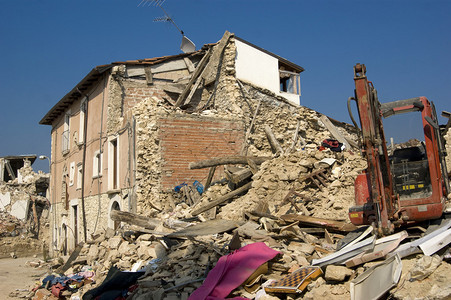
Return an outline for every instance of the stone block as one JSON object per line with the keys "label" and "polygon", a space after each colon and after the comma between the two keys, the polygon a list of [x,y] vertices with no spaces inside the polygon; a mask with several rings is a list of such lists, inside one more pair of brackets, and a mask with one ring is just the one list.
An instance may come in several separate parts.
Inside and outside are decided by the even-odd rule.
{"label": "stone block", "polygon": [[152,241],[150,240],[154,237],[150,234],[144,234],[140,235],[137,239],[137,241]]}
{"label": "stone block", "polygon": [[313,253],[315,249],[315,246],[311,244],[306,243],[292,242],[288,245],[288,250],[295,252],[297,254],[301,253],[309,255]]}
{"label": "stone block", "polygon": [[325,278],[328,281],[339,281],[339,282],[343,281],[348,277],[352,275],[353,271],[343,266],[338,266],[330,265],[326,267]]}
{"label": "stone block", "polygon": [[98,259],[99,249],[97,245],[91,245],[91,246],[88,252],[87,257],[88,261],[96,261]]}
{"label": "stone block", "polygon": [[122,238],[120,236],[116,236],[109,239],[108,243],[108,247],[111,249],[118,249],[118,248],[120,245],[122,241]]}
{"label": "stone block", "polygon": [[124,255],[128,252],[129,246],[129,242],[127,241],[123,241],[120,245],[118,249],[120,255]]}

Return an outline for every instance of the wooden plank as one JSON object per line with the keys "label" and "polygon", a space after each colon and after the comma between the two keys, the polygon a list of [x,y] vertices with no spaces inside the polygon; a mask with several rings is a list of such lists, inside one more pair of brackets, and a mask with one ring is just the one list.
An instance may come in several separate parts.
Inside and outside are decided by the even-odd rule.
{"label": "wooden plank", "polygon": [[151,67],[153,75],[154,74],[167,72],[181,70],[187,69],[187,67],[184,60],[180,59],[176,60],[153,65]]}
{"label": "wooden plank", "polygon": [[147,66],[144,68],[146,79],[147,86],[148,85],[152,85],[153,81],[153,77],[151,69],[149,66]]}
{"label": "wooden plank", "polygon": [[197,224],[169,234],[166,236],[171,237],[192,237],[196,236],[209,235],[226,232],[238,227],[242,224],[237,221],[228,220],[224,219],[215,219],[211,220]]}
{"label": "wooden plank", "polygon": [[246,155],[247,153],[248,140],[249,138],[255,123],[257,114],[258,114],[260,106],[261,106],[261,98],[258,103],[257,107],[253,115],[253,117],[250,125],[246,133],[245,139],[240,152],[242,156],[243,155]]}
{"label": "wooden plank", "polygon": [[8,173],[12,180],[16,179],[16,177],[10,164],[9,160],[5,160],[5,162],[4,166],[5,166]]}
{"label": "wooden plank", "polygon": [[189,93],[191,90],[192,85],[193,85],[200,75],[204,69],[210,57],[212,52],[211,47],[201,60],[196,68],[196,69],[181,95],[179,97],[176,102],[176,106],[181,106],[184,101],[186,97]]}
{"label": "wooden plank", "polygon": [[299,131],[300,125],[300,119],[299,121],[298,119],[296,128],[294,134],[294,135],[292,139],[292,143],[290,147],[285,151],[285,154],[289,154],[290,153],[294,150],[295,146],[297,143]]}
{"label": "wooden plank", "polygon": [[236,184],[237,184],[251,177],[252,177],[253,174],[251,170],[247,168],[245,168],[236,172],[232,173],[231,174],[231,181]]}
{"label": "wooden plank", "polygon": [[208,85],[215,81],[218,73],[218,68],[220,67],[221,59],[222,54],[223,56],[224,50],[231,36],[230,32],[226,31],[223,36],[219,42],[217,46],[214,47],[214,52],[212,52],[211,58],[208,64],[205,68],[205,71],[203,75],[202,75],[205,80],[205,85]]}
{"label": "wooden plank", "polygon": [[190,92],[186,98],[183,104],[184,105],[189,104],[193,96],[199,87],[200,83],[203,81],[202,76],[199,76],[195,83],[192,87]]}
{"label": "wooden plank", "polygon": [[189,73],[193,73],[195,71],[195,67],[193,63],[188,57],[184,57],[183,59],[187,68],[189,72]]}
{"label": "wooden plank", "polygon": [[274,153],[277,154],[283,154],[283,150],[281,146],[275,137],[271,129],[267,124],[264,129],[265,132],[268,140]]}
{"label": "wooden plank", "polygon": [[205,190],[206,190],[210,187],[216,168],[216,166],[214,166],[210,168],[209,172],[205,185]]}
{"label": "wooden plank", "polygon": [[300,215],[296,214],[288,214],[280,217],[285,221],[290,222],[300,221],[300,223],[310,225],[316,227],[327,228],[325,229],[343,232],[349,232],[358,228],[351,223],[344,222],[340,221],[326,219],[307,216]]}
{"label": "wooden plank", "polygon": [[225,202],[233,197],[245,192],[251,188],[252,182],[249,182],[243,186],[221,197],[216,200],[212,201],[208,204],[204,206],[194,210],[191,214],[195,216],[208,210],[216,206]]}
{"label": "wooden plank", "polygon": [[152,218],[145,217],[140,215],[128,212],[116,210],[112,210],[110,213],[110,216],[113,221],[119,221],[124,222],[128,224],[135,225],[145,228],[150,229],[155,229],[159,224],[160,226],[161,221],[160,219]]}
{"label": "wooden plank", "polygon": [[265,161],[271,159],[271,157],[256,157],[236,156],[232,156],[230,157],[214,158],[197,162],[191,162],[189,165],[189,169],[198,169],[205,168],[222,165],[233,164],[248,164],[248,159],[252,159],[257,165],[259,165]]}
{"label": "wooden plank", "polygon": [[257,163],[251,158],[247,158],[247,163],[252,173],[255,174],[257,173],[259,169]]}
{"label": "wooden plank", "polygon": [[[320,119],[321,121],[329,131],[334,137],[337,140],[345,145],[346,149],[350,150],[351,148],[351,146],[347,139],[341,134],[328,118],[324,115],[320,117]],[[357,145],[354,143],[353,147],[357,149]]]}

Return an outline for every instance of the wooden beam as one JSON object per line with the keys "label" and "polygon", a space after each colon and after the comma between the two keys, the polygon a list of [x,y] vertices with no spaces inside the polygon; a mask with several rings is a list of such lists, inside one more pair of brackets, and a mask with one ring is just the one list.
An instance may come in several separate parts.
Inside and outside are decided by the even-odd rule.
{"label": "wooden beam", "polygon": [[161,222],[161,220],[159,219],[145,217],[140,215],[128,212],[116,210],[113,210],[110,212],[110,216],[113,221],[118,221],[127,223],[127,224],[139,226],[148,229],[155,229]]}
{"label": "wooden beam", "polygon": [[258,114],[261,103],[262,102],[260,98],[257,107],[253,115],[253,117],[250,125],[246,133],[245,139],[240,152],[242,156],[243,155],[246,155],[247,153],[248,140],[249,138],[255,123],[257,114]]}
{"label": "wooden beam", "polygon": [[214,47],[214,51],[211,54],[211,59],[210,59],[208,64],[205,68],[205,72],[201,75],[205,80],[205,85],[209,85],[217,79],[218,72],[219,72],[218,68],[220,67],[221,59],[222,61],[221,56],[223,55],[225,47],[226,47],[229,40],[232,34],[230,32],[226,31],[221,39],[218,44]]}
{"label": "wooden beam", "polygon": [[211,47],[201,60],[198,65],[190,80],[186,86],[184,90],[179,97],[176,102],[177,107],[183,104],[186,97],[189,93],[191,90],[192,86],[196,81],[201,74],[205,67],[211,55],[212,49]]}
{"label": "wooden beam", "polygon": [[215,219],[193,225],[175,232],[171,233],[166,236],[171,237],[190,237],[206,235],[210,235],[224,232],[229,231],[236,228],[243,223],[235,221],[223,219]]}
{"label": "wooden beam", "polygon": [[198,215],[214,207],[227,201],[228,200],[233,198],[233,197],[245,192],[251,188],[252,182],[249,182],[243,186],[221,197],[216,200],[212,201],[208,204],[204,206],[197,209],[193,210],[191,214],[194,216]]}
{"label": "wooden beam", "polygon": [[358,147],[357,144],[353,143],[352,141],[348,141],[338,130],[332,123],[328,118],[328,117],[324,115],[320,117],[320,119],[321,121],[329,131],[334,137],[337,140],[345,145],[346,149],[351,150],[351,143],[353,144],[352,147],[356,148]]}
{"label": "wooden beam", "polygon": [[214,166],[210,168],[209,172],[205,185],[205,190],[206,190],[210,187],[212,180],[213,177],[216,169],[216,166]]}
{"label": "wooden beam", "polygon": [[193,73],[195,71],[195,67],[191,60],[187,57],[184,57],[183,59],[189,72],[189,73]]}
{"label": "wooden beam", "polygon": [[197,162],[191,162],[189,165],[189,169],[200,169],[205,168],[222,165],[233,164],[248,164],[248,159],[251,159],[258,165],[262,163],[267,160],[271,159],[271,157],[256,157],[236,156],[232,156],[230,157],[214,158]]}
{"label": "wooden beam", "polygon": [[310,226],[325,228],[329,230],[337,231],[342,232],[349,232],[358,228],[351,223],[344,222],[333,220],[319,218],[294,214],[287,214],[280,217],[285,221],[290,222],[294,222],[298,221],[303,224],[312,225]]}
{"label": "wooden beam", "polygon": [[231,181],[236,184],[237,184],[251,177],[252,177],[253,174],[251,170],[247,168],[245,168],[236,172],[231,173]]}
{"label": "wooden beam", "polygon": [[265,132],[272,149],[275,154],[280,153],[278,154],[283,154],[283,150],[281,146],[275,137],[271,129],[267,124],[264,129]]}
{"label": "wooden beam", "polygon": [[152,85],[153,83],[153,78],[152,71],[150,66],[148,66],[144,67],[144,68],[146,80],[147,85]]}
{"label": "wooden beam", "polygon": [[291,153],[294,149],[296,144],[297,144],[298,136],[300,125],[300,119],[299,121],[298,119],[296,128],[294,134],[294,135],[292,139],[292,143],[290,147],[286,150],[285,154],[287,154]]}

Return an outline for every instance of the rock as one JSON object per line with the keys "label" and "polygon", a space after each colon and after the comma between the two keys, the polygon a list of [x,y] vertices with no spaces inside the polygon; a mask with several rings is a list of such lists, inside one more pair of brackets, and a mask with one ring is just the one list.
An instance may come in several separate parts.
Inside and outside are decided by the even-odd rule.
{"label": "rock", "polygon": [[330,265],[326,267],[325,278],[328,281],[335,281],[339,282],[343,281],[348,277],[352,275],[353,271],[343,266],[338,266]]}
{"label": "rock", "polygon": [[111,238],[108,240],[108,247],[111,249],[118,249],[118,248],[122,241],[122,238],[120,236],[116,236]]}
{"label": "rock", "polygon": [[411,281],[416,280],[423,280],[435,271],[441,263],[442,261],[441,257],[436,254],[432,256],[424,256],[419,259],[418,260],[415,264],[413,268],[410,272],[410,279]]}
{"label": "rock", "polygon": [[98,246],[94,244],[95,245],[91,245],[91,247],[89,249],[87,256],[88,261],[92,262],[97,260],[99,251],[99,247]]}
{"label": "rock", "polygon": [[[448,263],[443,261],[436,270],[423,280],[417,280],[413,281],[405,280],[396,288],[392,291],[394,299],[410,300],[411,299],[450,299],[451,295],[451,282],[449,278],[451,271],[451,265]],[[409,260],[403,260],[403,269],[405,261],[408,269]]]}
{"label": "rock", "polygon": [[311,244],[306,243],[292,242],[291,242],[288,247],[288,250],[295,252],[296,254],[301,253],[309,255],[313,253],[315,249],[315,246]]}

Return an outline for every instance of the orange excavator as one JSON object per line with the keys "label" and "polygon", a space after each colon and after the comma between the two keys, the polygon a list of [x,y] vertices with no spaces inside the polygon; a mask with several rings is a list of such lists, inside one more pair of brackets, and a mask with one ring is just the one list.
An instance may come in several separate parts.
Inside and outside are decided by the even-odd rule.
{"label": "orange excavator", "polygon": [[[354,125],[358,127],[353,117],[350,103],[352,99],[356,102],[360,120],[360,145],[361,151],[367,162],[367,169],[357,176],[355,183],[355,205],[349,209],[349,216],[352,223],[356,225],[371,225],[378,230],[378,235],[386,235],[392,233],[396,227],[422,221],[440,218],[445,210],[445,203],[450,190],[448,174],[445,162],[446,153],[442,136],[438,122],[434,104],[424,97],[420,97],[386,103],[379,103],[373,83],[367,80],[365,64],[356,64],[354,68],[355,92],[355,97],[348,100],[348,109]],[[386,118],[412,112],[419,112],[422,129],[424,140],[417,145],[396,149],[392,146],[389,152],[384,133],[382,118]]]}

